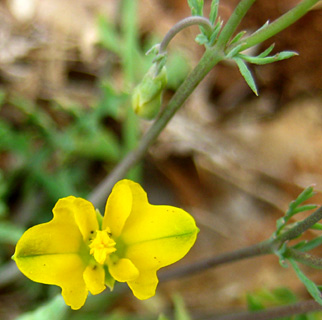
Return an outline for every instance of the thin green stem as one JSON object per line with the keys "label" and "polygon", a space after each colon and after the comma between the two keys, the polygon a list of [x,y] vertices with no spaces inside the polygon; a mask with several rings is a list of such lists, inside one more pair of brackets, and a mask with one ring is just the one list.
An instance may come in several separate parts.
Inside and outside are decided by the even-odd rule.
{"label": "thin green stem", "polygon": [[160,45],[159,52],[159,54],[164,54],[168,45],[173,38],[177,34],[182,30],[190,26],[195,25],[199,25],[203,27],[207,31],[205,32],[211,33],[212,29],[212,25],[210,21],[207,18],[199,16],[192,16],[183,19],[174,25],[167,33],[163,39]]}
{"label": "thin green stem", "polygon": [[220,48],[220,49],[224,49],[226,45],[232,36],[241,21],[246,14],[247,12],[256,0],[241,0],[228,20],[219,36],[216,46]]}
{"label": "thin green stem", "polygon": [[319,0],[303,0],[296,6],[270,24],[257,31],[251,35],[243,39],[239,42],[233,45],[234,48],[241,43],[243,44],[240,50],[241,51],[254,46],[270,38],[285,29],[306,14]]}
{"label": "thin green stem", "polygon": [[216,64],[223,59],[222,55],[216,50],[207,50],[197,65],[188,76],[178,89],[172,98],[156,120],[147,132],[142,138],[138,146],[123,159],[117,166],[95,189],[89,196],[89,200],[97,207],[101,205],[105,201],[107,196],[116,182],[120,179],[123,178],[127,171],[141,160],[149,148],[176,112],[182,105],[196,87],[201,81]]}
{"label": "thin green stem", "polygon": [[293,304],[284,306],[274,307],[262,311],[258,311],[242,312],[228,315],[209,317],[208,316],[207,320],[268,320],[279,319],[283,317],[289,317],[293,315],[303,314],[316,311],[322,310],[322,306],[313,300],[306,300],[308,301],[303,301]]}

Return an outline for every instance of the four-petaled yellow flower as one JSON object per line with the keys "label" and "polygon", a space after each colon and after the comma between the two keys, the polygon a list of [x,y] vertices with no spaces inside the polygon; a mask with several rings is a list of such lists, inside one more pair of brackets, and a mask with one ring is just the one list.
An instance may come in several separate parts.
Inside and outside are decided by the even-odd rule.
{"label": "four-petaled yellow flower", "polygon": [[195,242],[198,231],[193,217],[183,210],[172,206],[152,205],[148,203],[147,195],[140,185],[129,180],[121,180],[114,187],[106,203],[105,214],[103,219],[88,200],[71,196],[59,200],[53,210],[53,219],[49,222],[32,227],[25,232],[17,244],[14,259],[21,272],[33,281],[60,286],[64,300],[73,309],[79,309],[84,305],[89,291],[94,295],[103,291],[107,286],[113,290],[114,281],[127,282],[133,293],[138,299],[147,299],[154,295],[158,283],[157,270],[179,260],[188,252]]}

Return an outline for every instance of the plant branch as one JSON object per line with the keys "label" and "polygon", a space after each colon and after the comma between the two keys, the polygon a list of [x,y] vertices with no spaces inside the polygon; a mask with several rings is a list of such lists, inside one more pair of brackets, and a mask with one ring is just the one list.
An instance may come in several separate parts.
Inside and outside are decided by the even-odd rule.
{"label": "plant branch", "polygon": [[96,207],[100,206],[107,197],[115,183],[125,175],[130,168],[139,162],[164,128],[176,112],[182,105],[196,87],[201,81],[216,64],[224,58],[218,50],[207,50],[197,65],[183,82],[167,105],[163,110],[144,136],[141,139],[137,148],[128,154],[93,191],[88,198]]}
{"label": "plant branch", "polygon": [[256,45],[270,38],[285,29],[306,14],[319,0],[303,0],[296,6],[277,19],[273,22],[255,32],[251,35],[241,40],[237,43],[233,45],[229,51],[234,47],[238,46],[241,42],[243,44],[240,49],[240,51],[247,49]]}
{"label": "plant branch", "polygon": [[322,269],[322,259],[319,257],[306,252],[301,252],[301,251],[290,248],[287,248],[285,255],[288,259],[288,257],[293,259],[301,263],[316,269]]}
{"label": "plant branch", "polygon": [[224,49],[227,43],[230,39],[241,21],[246,14],[249,9],[253,4],[256,0],[241,0],[237,6],[228,20],[219,36],[218,40],[216,44],[219,48]]}
{"label": "plant branch", "polygon": [[163,39],[160,45],[159,50],[159,54],[164,54],[168,45],[175,35],[185,28],[194,25],[199,25],[203,27],[204,27],[207,32],[211,33],[213,27],[211,23],[207,18],[199,16],[192,16],[183,19],[174,25],[167,33]]}
{"label": "plant branch", "polygon": [[308,300],[304,301],[298,302],[294,304],[284,306],[274,307],[261,311],[246,312],[242,312],[229,315],[217,316],[212,317],[208,317],[207,320],[266,320],[281,319],[279,318],[295,315],[322,310],[322,306],[313,300]]}
{"label": "plant branch", "polygon": [[170,269],[161,273],[161,271],[159,277],[160,281],[166,281],[189,275],[191,275],[210,268],[219,266],[220,265],[238,261],[241,260],[258,256],[272,253],[272,240],[270,239],[251,246],[234,251],[201,260],[191,264],[178,267],[174,269]]}
{"label": "plant branch", "polygon": [[321,207],[314,212],[310,215],[310,216],[299,222],[293,227],[287,231],[286,231],[282,233],[278,236],[276,237],[275,242],[281,244],[285,242],[286,241],[294,239],[298,237],[322,219],[322,207]]}

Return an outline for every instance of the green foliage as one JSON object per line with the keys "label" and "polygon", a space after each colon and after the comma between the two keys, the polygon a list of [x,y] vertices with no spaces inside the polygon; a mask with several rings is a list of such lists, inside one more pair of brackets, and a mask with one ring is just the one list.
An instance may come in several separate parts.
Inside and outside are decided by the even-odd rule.
{"label": "green foliage", "polygon": [[311,210],[316,208],[318,206],[314,204],[305,205],[301,205],[315,195],[315,193],[312,186],[309,186],[298,196],[296,200],[292,201],[289,205],[289,207],[285,215],[281,218],[277,220],[277,229],[274,236],[278,236],[286,226],[288,222],[292,217],[298,213]]}
{"label": "green foliage", "polygon": [[192,15],[195,16],[203,16],[203,11],[204,1],[202,0],[188,0],[188,4],[191,10]]}
{"label": "green foliage", "polygon": [[34,311],[28,312],[16,318],[15,320],[42,320],[46,319],[65,320],[68,309],[63,299],[60,295],[59,295],[45,304],[46,305],[41,306]]}
{"label": "green foliage", "polygon": [[236,57],[233,58],[237,65],[241,74],[245,80],[248,85],[257,96],[258,94],[258,93],[254,79],[251,73],[243,59]]}
{"label": "green foliage", "polygon": [[175,309],[175,320],[190,320],[192,319],[189,314],[185,306],[184,301],[182,297],[178,295],[175,295],[173,298]]}
{"label": "green foliage", "polygon": [[[270,307],[274,307],[293,304],[299,301],[296,295],[292,291],[287,288],[281,288],[271,290],[265,289],[261,289],[256,292],[247,294],[246,298],[249,311],[257,311],[264,310]],[[307,314],[297,315],[288,317],[278,318],[280,320],[319,320],[322,314],[321,312],[313,312]]]}
{"label": "green foliage", "polygon": [[209,17],[210,22],[214,25],[217,19],[218,14],[219,0],[213,0],[211,4],[211,7]]}
{"label": "green foliage", "polygon": [[315,301],[321,305],[322,305],[322,299],[321,292],[318,286],[304,274],[298,266],[296,262],[292,259],[288,259],[288,260],[296,273],[296,274],[301,281],[303,283],[310,294],[314,299]]}

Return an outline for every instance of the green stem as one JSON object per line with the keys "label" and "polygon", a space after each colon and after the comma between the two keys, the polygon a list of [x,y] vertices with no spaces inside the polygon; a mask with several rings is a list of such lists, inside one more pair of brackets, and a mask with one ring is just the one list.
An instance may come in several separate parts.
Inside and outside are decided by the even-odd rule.
{"label": "green stem", "polygon": [[163,39],[160,45],[159,52],[159,54],[164,54],[168,45],[175,35],[185,28],[194,25],[199,25],[205,28],[206,32],[207,32],[211,33],[212,29],[212,25],[210,21],[207,18],[199,16],[192,16],[187,18],[183,19],[174,25],[167,33]]}
{"label": "green stem", "polygon": [[296,6],[270,24],[257,31],[251,35],[243,39],[239,42],[233,45],[234,48],[241,43],[243,44],[240,50],[241,51],[254,46],[265,41],[280,32],[285,29],[299,19],[309,11],[319,0],[303,0]]}
{"label": "green stem", "polygon": [[256,0],[241,0],[228,20],[219,36],[218,40],[216,44],[216,47],[223,49],[232,36],[241,21],[249,9],[253,4]]}
{"label": "green stem", "polygon": [[123,159],[117,166],[95,189],[89,196],[89,200],[96,206],[100,206],[105,201],[107,196],[116,182],[120,179],[123,178],[127,171],[141,160],[149,148],[170,120],[176,112],[182,105],[196,87],[201,81],[216,64],[223,59],[222,55],[216,50],[212,49],[206,51],[197,65],[188,76],[178,89],[172,98],[148,131],[142,138],[138,146]]}
{"label": "green stem", "polygon": [[[121,7],[121,19],[122,33],[124,44],[121,51],[122,57],[122,62],[124,73],[125,87],[131,87],[135,81],[135,74],[136,62],[135,58],[138,51],[138,32],[136,15],[137,9],[137,0],[123,0]],[[126,116],[124,120],[124,126],[122,127],[123,141],[124,139],[123,151],[126,155],[129,151],[134,149],[138,142],[140,134],[139,131],[138,120],[132,109],[129,98]],[[141,176],[141,168],[139,164],[129,170],[127,177],[133,180],[138,181]]]}

